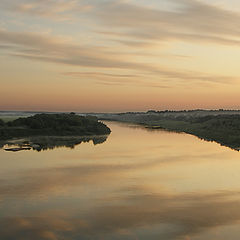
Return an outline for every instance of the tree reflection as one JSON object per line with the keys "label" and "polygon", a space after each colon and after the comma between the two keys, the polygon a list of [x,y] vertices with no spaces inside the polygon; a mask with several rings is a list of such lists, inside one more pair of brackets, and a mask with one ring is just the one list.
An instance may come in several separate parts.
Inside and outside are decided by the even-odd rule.
{"label": "tree reflection", "polygon": [[101,135],[99,136],[87,136],[83,137],[75,136],[66,136],[62,137],[56,136],[36,136],[23,139],[16,139],[8,141],[2,142],[0,142],[0,148],[3,148],[8,151],[16,151],[27,150],[32,149],[36,151],[51,150],[56,148],[60,148],[64,147],[73,149],[78,145],[82,143],[86,143],[91,142],[95,145],[104,143],[107,139],[109,135]]}

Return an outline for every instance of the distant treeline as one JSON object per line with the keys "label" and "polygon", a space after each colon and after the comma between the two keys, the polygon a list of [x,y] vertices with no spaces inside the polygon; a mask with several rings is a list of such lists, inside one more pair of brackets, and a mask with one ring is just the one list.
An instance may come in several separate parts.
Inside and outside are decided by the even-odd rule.
{"label": "distant treeline", "polygon": [[194,109],[192,110],[163,110],[159,111],[155,110],[149,110],[146,112],[147,114],[150,113],[164,113],[168,112],[177,113],[184,113],[199,112],[226,112],[224,111],[229,112],[240,112],[239,110],[223,109],[212,110],[200,109]]}
{"label": "distant treeline", "polygon": [[36,114],[36,115],[24,118],[19,118],[15,120],[11,121],[5,123],[4,121],[0,119],[0,139],[6,139],[14,137],[34,136],[38,135],[55,136],[66,136],[73,135],[77,136],[102,135],[108,134],[112,131],[104,124],[98,121],[97,117],[91,116],[87,116],[87,117],[75,115],[74,112],[70,114]]}

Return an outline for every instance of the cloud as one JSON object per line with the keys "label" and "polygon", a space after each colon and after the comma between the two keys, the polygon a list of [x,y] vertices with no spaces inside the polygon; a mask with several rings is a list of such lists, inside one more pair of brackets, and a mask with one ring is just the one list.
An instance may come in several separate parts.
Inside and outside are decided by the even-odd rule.
{"label": "cloud", "polygon": [[69,76],[84,77],[89,77],[100,78],[104,77],[115,78],[134,78],[139,77],[138,75],[122,74],[113,74],[97,72],[66,72],[62,74]]}
{"label": "cloud", "polygon": [[110,34],[118,34],[125,38],[137,39],[142,45],[144,41],[158,41],[162,42],[177,41],[201,42],[208,43],[214,43],[239,46],[240,42],[240,15],[239,13],[228,10],[196,0],[170,0],[173,2],[177,3],[178,7],[176,9],[162,10],[161,7],[162,2],[159,3],[159,8],[154,8],[133,4],[127,1],[114,1],[99,5],[95,12],[95,16],[104,26],[113,28],[115,30]]}
{"label": "cloud", "polygon": [[111,53],[108,48],[105,48],[93,46],[86,46],[85,44],[79,45],[73,43],[68,41],[61,37],[58,37],[33,33],[16,32],[12,32],[5,30],[0,30],[0,43],[12,44],[16,47],[16,51],[11,53],[13,55],[33,60],[33,59],[42,61],[59,63],[77,66],[93,67],[106,68],[138,68],[142,65],[121,60],[122,56],[119,52],[120,56],[116,56],[116,53]]}
{"label": "cloud", "polygon": [[[1,1],[3,10],[14,11],[32,16],[68,18],[81,16],[80,11],[86,8],[91,10],[86,12],[87,25],[94,21],[96,37],[103,38],[105,44],[87,44],[83,42],[76,43],[61,36],[57,37],[49,34],[22,32],[16,32],[0,29],[0,48],[12,56],[31,60],[61,64],[84,68],[85,72],[78,74],[79,79],[92,79],[102,85],[136,85],[144,87],[157,87],[164,88],[188,85],[196,83],[211,83],[232,84],[238,81],[237,78],[188,70],[162,66],[157,64],[159,57],[149,53],[153,53],[155,45],[169,43],[176,41],[204,43],[215,43],[239,46],[240,42],[239,38],[240,30],[240,14],[195,0],[171,0],[172,3],[177,3],[175,9],[160,9],[163,2],[159,2],[159,8],[155,8],[134,4],[129,1],[112,0],[99,2],[94,0],[88,1],[45,0],[23,1]],[[104,75],[89,74],[89,68],[97,71],[102,70]],[[118,69],[119,77],[113,72]],[[149,64],[149,56],[151,60],[154,64]],[[109,32],[109,28],[115,30]],[[120,49],[124,46],[124,51]]]}
{"label": "cloud", "polygon": [[144,87],[154,87],[165,88],[169,88],[169,86],[163,85],[163,84],[151,81],[145,81],[140,79],[144,77],[143,76],[134,74],[113,74],[98,72],[66,72],[62,74],[64,75],[74,77],[78,79],[86,79],[95,80],[95,83],[102,85],[106,85],[111,86],[113,85],[122,86],[130,85]]}
{"label": "cloud", "polygon": [[19,0],[7,1],[3,0],[0,4],[1,8],[11,12],[18,13],[27,16],[34,17],[47,18],[52,20],[65,21],[69,21],[73,20],[74,16],[73,17],[73,12],[83,12],[87,11],[91,9],[91,6],[88,4],[83,4],[81,0],[81,2],[76,0],[23,0],[25,1]]}
{"label": "cloud", "polygon": [[[165,83],[169,84],[173,83],[174,84],[178,81],[185,83],[194,82],[231,83],[237,80],[234,77],[206,74],[198,72],[166,68],[161,66],[149,64],[142,59],[142,62],[134,61],[134,53],[129,54],[132,56],[130,59],[128,54],[121,52],[117,48],[93,46],[84,43],[80,44],[77,44],[63,37],[58,37],[47,34],[42,34],[23,32],[15,32],[4,30],[0,30],[0,43],[2,47],[5,43],[8,49],[8,54],[15,57],[25,58],[31,60],[56,63],[87,68],[96,68],[105,70],[105,78],[110,71],[118,69],[121,70],[121,75],[129,76],[129,71],[133,71],[139,73],[136,75],[141,75],[141,79],[147,82],[146,77],[149,79],[158,77],[158,81],[149,85],[164,87]],[[8,47],[12,45],[12,49]],[[104,84],[109,84],[105,82]]]}
{"label": "cloud", "polygon": [[[22,14],[23,16],[27,15],[62,20],[69,20],[73,19],[81,21],[82,13],[85,12],[84,19],[88,21],[88,24],[93,23],[98,30],[95,32],[101,32],[109,38],[109,36],[118,36],[118,41],[131,47],[143,47],[153,42],[186,41],[200,43],[208,43],[239,46],[240,42],[240,13],[225,9],[219,6],[206,3],[199,0],[170,0],[170,3],[174,3],[176,7],[167,9],[161,6],[165,6],[165,0],[159,1],[155,8],[127,1],[118,0],[98,1],[92,0],[88,1],[66,0],[26,0],[22,1],[18,0],[8,1],[4,0],[0,2],[0,7],[6,11],[16,12]],[[109,32],[109,28],[115,30]]]}

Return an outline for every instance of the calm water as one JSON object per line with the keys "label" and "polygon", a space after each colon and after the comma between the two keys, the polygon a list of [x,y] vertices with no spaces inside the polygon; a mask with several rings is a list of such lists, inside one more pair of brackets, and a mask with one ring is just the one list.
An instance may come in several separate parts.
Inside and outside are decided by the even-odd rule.
{"label": "calm water", "polygon": [[131,125],[116,123],[107,123],[113,131],[106,141],[95,145],[91,142],[81,143],[72,149],[68,147],[60,147],[39,152],[31,150],[13,153],[0,150],[0,239],[7,240],[60,240],[64,239],[122,240],[134,239],[147,240],[173,240],[177,239],[192,240],[240,240],[240,153],[214,143],[202,141],[193,136],[162,131],[151,131]]}

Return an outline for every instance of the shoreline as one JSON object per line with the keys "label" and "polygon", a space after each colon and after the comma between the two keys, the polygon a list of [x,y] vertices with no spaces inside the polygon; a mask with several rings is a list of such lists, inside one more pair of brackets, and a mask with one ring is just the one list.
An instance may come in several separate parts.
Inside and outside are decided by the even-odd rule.
{"label": "shoreline", "polygon": [[168,120],[164,120],[161,124],[161,121],[158,121],[158,123],[148,123],[145,121],[129,121],[125,120],[109,119],[102,119],[100,120],[118,122],[123,123],[127,123],[136,124],[140,126],[142,126],[147,129],[158,130],[165,130],[171,132],[182,133],[189,134],[207,142],[215,142],[220,145],[224,146],[236,151],[240,151],[240,142],[239,145],[233,144],[229,144],[226,139],[221,140],[209,135],[210,134],[207,130],[206,132],[201,134],[197,132],[199,129],[194,130],[190,128],[191,124],[183,121]]}

